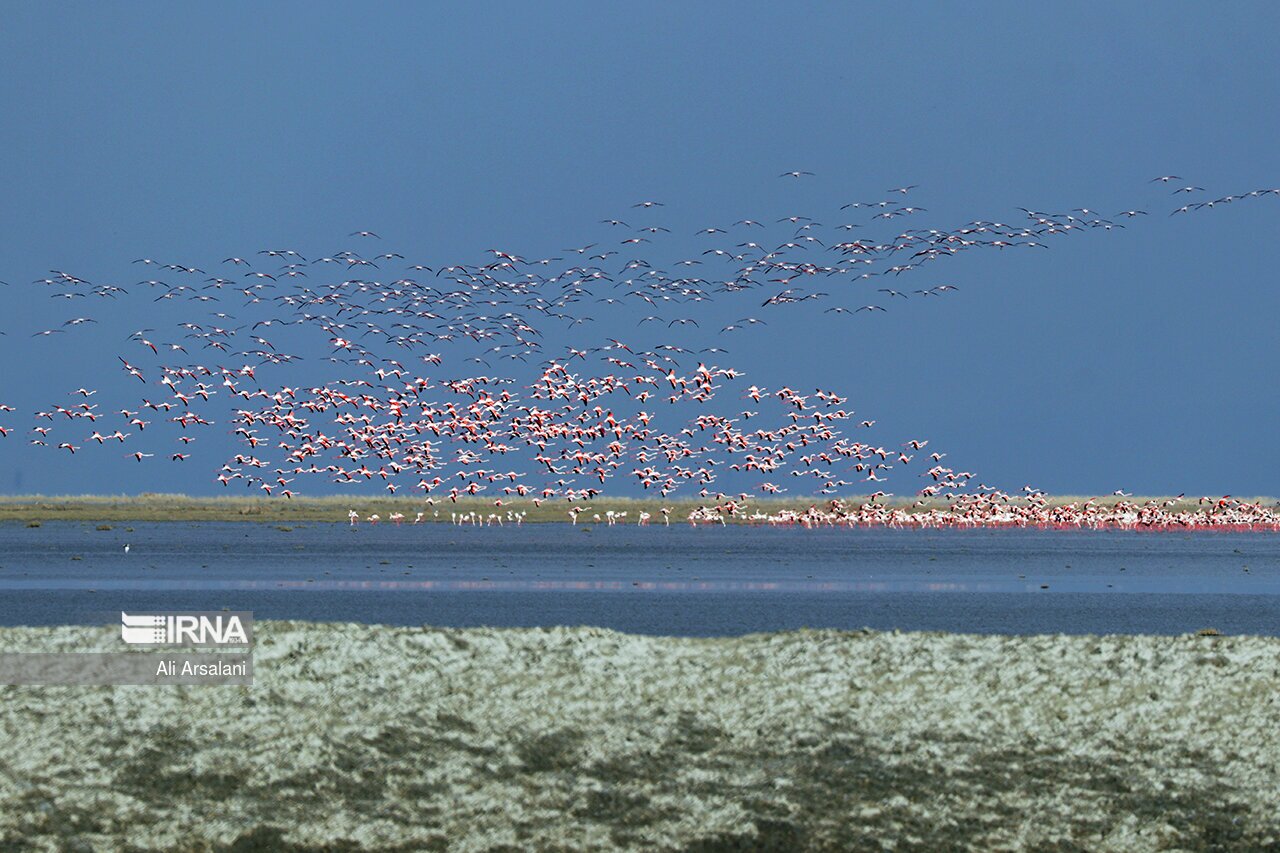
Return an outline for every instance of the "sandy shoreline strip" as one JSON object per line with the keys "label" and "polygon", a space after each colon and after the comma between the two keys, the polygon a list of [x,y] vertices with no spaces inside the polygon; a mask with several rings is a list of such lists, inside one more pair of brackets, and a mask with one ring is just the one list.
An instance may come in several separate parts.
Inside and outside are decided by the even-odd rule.
{"label": "sandy shoreline strip", "polygon": [[[823,631],[706,639],[631,636],[601,629],[446,629],[260,621],[253,687],[0,688],[0,849],[406,849],[718,850],[876,849],[890,841],[900,849],[1275,849],[1280,843],[1280,639],[1249,637],[1023,637]],[[101,628],[0,628],[0,651],[117,651],[119,643]]]}

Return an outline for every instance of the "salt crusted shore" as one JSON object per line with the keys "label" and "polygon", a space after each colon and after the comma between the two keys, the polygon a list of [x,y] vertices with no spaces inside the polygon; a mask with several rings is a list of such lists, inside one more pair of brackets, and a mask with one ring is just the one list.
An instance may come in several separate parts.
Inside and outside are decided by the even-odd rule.
{"label": "salt crusted shore", "polygon": [[[1053,850],[1280,849],[1280,639],[1241,637],[989,637],[930,634],[803,632],[707,640],[632,636],[599,629],[469,630],[259,622],[254,687],[0,688],[0,849],[7,850],[564,850],[1049,849]],[[118,650],[118,642],[100,628],[0,629],[0,651]]]}

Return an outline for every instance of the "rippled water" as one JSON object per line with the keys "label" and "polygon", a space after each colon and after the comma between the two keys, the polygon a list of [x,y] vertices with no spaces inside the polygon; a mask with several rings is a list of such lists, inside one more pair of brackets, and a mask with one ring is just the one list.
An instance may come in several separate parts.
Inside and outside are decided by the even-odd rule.
{"label": "rippled water", "polygon": [[1205,534],[1014,530],[806,530],[769,528],[593,527],[547,524],[500,528],[326,524],[272,525],[237,523],[136,523],[99,531],[92,523],[58,522],[36,528],[0,523],[0,625],[115,622],[121,609],[252,609],[257,617],[406,624],[524,626],[589,624],[655,634],[722,635],[803,627],[823,627],[1023,633],[1181,633],[1209,626],[1233,633],[1280,634],[1280,534]]}

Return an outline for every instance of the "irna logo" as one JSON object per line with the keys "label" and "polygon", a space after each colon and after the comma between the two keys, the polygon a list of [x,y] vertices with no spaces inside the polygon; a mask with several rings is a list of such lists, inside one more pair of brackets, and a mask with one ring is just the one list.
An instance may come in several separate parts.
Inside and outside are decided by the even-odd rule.
{"label": "irna logo", "polygon": [[252,613],[247,612],[184,612],[137,614],[121,613],[121,635],[125,643],[137,645],[234,646],[251,646]]}

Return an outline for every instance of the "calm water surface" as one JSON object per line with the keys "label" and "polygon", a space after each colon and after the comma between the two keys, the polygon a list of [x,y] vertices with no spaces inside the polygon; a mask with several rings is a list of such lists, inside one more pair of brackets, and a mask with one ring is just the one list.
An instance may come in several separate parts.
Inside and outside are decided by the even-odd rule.
{"label": "calm water surface", "polygon": [[0,625],[117,622],[120,610],[219,609],[252,610],[256,617],[399,624],[534,626],[587,624],[653,634],[724,635],[807,627],[966,631],[989,633],[1182,633],[1209,626],[1231,633],[1280,634],[1280,534],[1195,534],[1009,530],[990,531],[822,530],[616,526],[584,529],[560,523],[498,528],[323,524],[274,525],[235,523],[135,523],[100,532],[93,523],[58,522],[31,529],[16,523],[0,524]]}

